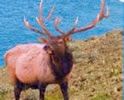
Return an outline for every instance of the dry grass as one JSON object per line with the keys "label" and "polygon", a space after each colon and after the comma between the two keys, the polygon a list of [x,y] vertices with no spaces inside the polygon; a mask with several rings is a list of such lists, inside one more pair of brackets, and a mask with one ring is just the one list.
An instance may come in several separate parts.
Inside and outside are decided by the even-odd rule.
{"label": "dry grass", "polygon": [[[83,41],[76,41],[69,43],[69,44],[74,55],[74,66],[71,74],[70,81],[70,87],[69,91],[70,95],[70,100],[122,100],[122,31],[118,30],[117,30],[110,32],[105,35],[101,37],[96,37]],[[13,98],[13,89],[11,85],[9,84],[9,80],[7,75],[6,68],[2,68],[0,71],[0,100],[12,100]],[[61,93],[57,86],[54,87],[56,88],[50,90],[46,92],[46,100],[63,100],[62,97]],[[21,96],[21,100],[37,100],[38,98],[38,91],[29,89],[29,90],[23,92]]]}

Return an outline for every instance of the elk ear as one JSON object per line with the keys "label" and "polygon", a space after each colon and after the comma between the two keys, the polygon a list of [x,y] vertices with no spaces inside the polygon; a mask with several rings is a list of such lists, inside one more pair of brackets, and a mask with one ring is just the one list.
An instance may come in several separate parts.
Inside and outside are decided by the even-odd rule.
{"label": "elk ear", "polygon": [[43,49],[49,54],[53,54],[53,52],[51,48],[49,47],[51,46],[45,45]]}
{"label": "elk ear", "polygon": [[67,42],[72,40],[73,39],[69,36],[65,37],[64,36],[64,41]]}
{"label": "elk ear", "polygon": [[44,38],[39,38],[38,41],[44,43],[48,43],[48,40]]}

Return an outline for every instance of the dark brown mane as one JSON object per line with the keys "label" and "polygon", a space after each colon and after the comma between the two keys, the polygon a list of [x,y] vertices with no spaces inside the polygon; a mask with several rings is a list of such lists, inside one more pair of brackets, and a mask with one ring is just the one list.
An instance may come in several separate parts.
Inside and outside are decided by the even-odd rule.
{"label": "dark brown mane", "polygon": [[73,57],[71,52],[68,51],[64,53],[66,54],[62,56],[64,57],[57,56],[59,55],[56,55],[52,54],[54,55],[50,55],[51,67],[51,69],[56,78],[56,80],[61,80],[68,74],[69,74],[72,68],[73,64]]}

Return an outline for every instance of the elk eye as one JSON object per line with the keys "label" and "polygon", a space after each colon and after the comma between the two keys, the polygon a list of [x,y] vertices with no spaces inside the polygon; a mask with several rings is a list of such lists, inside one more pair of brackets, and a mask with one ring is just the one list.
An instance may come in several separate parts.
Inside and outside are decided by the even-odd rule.
{"label": "elk eye", "polygon": [[43,49],[45,50],[49,49],[49,46],[47,45],[45,45]]}
{"label": "elk eye", "polygon": [[49,54],[53,54],[53,50],[49,47],[51,46],[46,45],[45,47],[44,45],[44,50]]}

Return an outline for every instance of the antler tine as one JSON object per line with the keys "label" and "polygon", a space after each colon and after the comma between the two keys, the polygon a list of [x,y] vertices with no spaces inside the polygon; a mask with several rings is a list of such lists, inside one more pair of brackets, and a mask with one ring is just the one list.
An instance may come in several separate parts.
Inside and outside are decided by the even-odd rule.
{"label": "antler tine", "polygon": [[43,0],[41,0],[39,6],[39,16],[42,16],[43,11],[42,10],[43,4]]}
{"label": "antler tine", "polygon": [[74,27],[75,26],[78,24],[79,18],[77,16],[74,23]]}
{"label": "antler tine", "polygon": [[75,33],[85,31],[90,29],[96,26],[97,23],[103,19],[108,17],[109,16],[109,12],[107,7],[106,12],[105,14],[105,0],[101,0],[101,4],[100,11],[96,18],[96,19],[93,20],[89,25],[85,27],[78,28],[72,29],[74,30],[70,29],[72,30],[68,32],[64,35],[67,36],[68,36]]}
{"label": "antler tine", "polygon": [[[43,0],[41,0],[39,7],[39,17],[36,17],[36,20],[39,25],[40,25],[43,30],[43,31],[50,39],[51,35],[51,32],[49,32],[44,23],[44,20],[42,14],[43,2]],[[51,11],[50,10],[50,12],[51,12]]]}
{"label": "antler tine", "polygon": [[24,18],[24,25],[29,29],[37,33],[39,33],[43,35],[45,35],[44,32],[41,31],[34,27],[27,21],[25,17]]}
{"label": "antler tine", "polygon": [[46,26],[45,26],[43,21],[42,18],[38,17],[36,17],[36,20],[38,24],[42,27],[44,33],[49,37],[51,37],[51,33],[47,30]]}
{"label": "antler tine", "polygon": [[70,34],[75,30],[79,20],[78,21],[78,17],[75,18],[77,19],[75,19],[73,28],[65,34],[66,37],[66,34]]}
{"label": "antler tine", "polygon": [[110,14],[108,6],[106,8],[106,12],[105,17],[107,18],[109,15]]}
{"label": "antler tine", "polygon": [[[54,22],[54,24],[56,31],[60,32],[62,35],[65,35],[65,33],[61,31],[58,27],[59,23],[60,25],[61,19],[57,17]],[[74,27],[67,33],[71,33],[70,32],[74,31],[75,28],[78,22],[78,18],[77,16],[74,23]]]}
{"label": "antler tine", "polygon": [[48,21],[50,19],[54,11],[55,7],[56,6],[52,6],[51,10],[49,12],[47,17],[46,18]]}
{"label": "antler tine", "polygon": [[58,26],[61,22],[61,19],[57,17],[56,17],[54,21],[54,26],[56,30],[56,31],[60,32],[63,36],[65,33],[61,31],[58,27]]}
{"label": "antler tine", "polygon": [[106,14],[105,11],[105,1],[103,0],[101,2],[101,9],[99,15],[98,13],[99,19],[99,20],[103,20],[101,19],[108,17],[109,15],[109,11],[107,6],[106,10]]}

